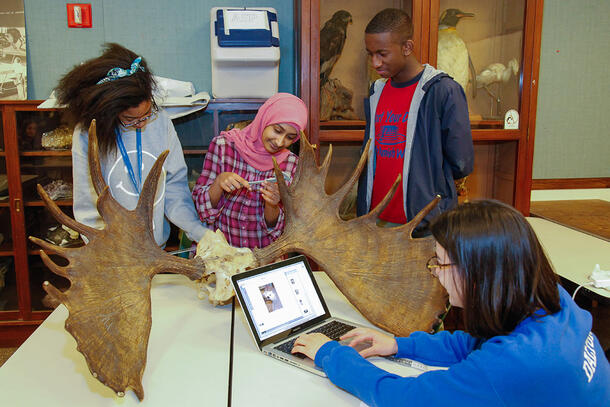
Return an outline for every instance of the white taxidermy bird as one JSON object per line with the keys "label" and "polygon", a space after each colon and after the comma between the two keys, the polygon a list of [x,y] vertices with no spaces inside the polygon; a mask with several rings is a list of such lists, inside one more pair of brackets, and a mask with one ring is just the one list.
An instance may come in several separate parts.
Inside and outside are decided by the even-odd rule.
{"label": "white taxidermy bird", "polygon": [[492,63],[480,72],[476,77],[476,88],[485,88],[491,84],[501,82],[506,83],[510,79],[511,75],[517,75],[519,70],[517,59],[513,57],[505,67],[502,63]]}
{"label": "white taxidermy bird", "polygon": [[464,41],[457,32],[456,27],[461,18],[468,17],[474,17],[474,13],[465,13],[458,9],[451,8],[444,11],[440,16],[439,25],[437,56],[437,68],[448,74],[465,89],[468,83],[469,77],[469,73],[471,70],[474,78],[475,73],[469,55],[468,50]]}

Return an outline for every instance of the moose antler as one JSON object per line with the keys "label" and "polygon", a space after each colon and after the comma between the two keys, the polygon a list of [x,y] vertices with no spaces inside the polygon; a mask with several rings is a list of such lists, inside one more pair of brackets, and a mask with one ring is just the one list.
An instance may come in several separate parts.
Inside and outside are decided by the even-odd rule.
{"label": "moose antler", "polygon": [[[413,239],[411,235],[413,230],[438,202],[438,197],[420,211],[415,218],[405,225],[393,228],[381,228],[376,225],[376,218],[389,202],[400,182],[400,175],[381,203],[367,215],[346,221],[339,217],[339,206],[356,182],[366,162],[366,153],[362,156],[350,179],[332,195],[325,194],[324,184],[332,154],[332,145],[321,167],[316,164],[314,149],[305,136],[300,138],[301,142],[298,167],[292,184],[287,186],[276,162],[275,170],[285,214],[285,228],[283,234],[269,246],[254,250],[254,254],[260,265],[289,252],[299,252],[307,255],[322,267],[344,295],[369,321],[397,335],[405,336],[416,330],[429,331],[439,315],[445,310],[446,293],[437,280],[426,269],[426,262],[434,253],[434,242],[432,237]],[[369,143],[364,151],[368,151]]]}
{"label": "moose antler", "polygon": [[[30,236],[30,240],[44,248],[40,252],[43,261],[53,272],[70,280],[72,286],[63,293],[47,281],[42,285],[52,299],[62,303],[70,310],[65,325],[66,329],[76,340],[78,349],[84,356],[92,375],[122,397],[130,386],[141,401],[144,396],[142,377],[146,363],[146,356],[151,323],[151,311],[150,290],[152,277],[157,273],[166,272],[182,274],[193,280],[204,277],[205,265],[201,259],[188,260],[169,255],[156,244],[152,231],[153,204],[158,182],[168,150],[161,154],[146,179],[136,208],[130,211],[121,206],[112,196],[102,177],[99,159],[95,120],[89,128],[89,154],[90,170],[94,187],[98,195],[97,208],[106,225],[101,231],[82,224],[65,215],[38,184],[38,191],[53,216],[60,222],[84,235],[89,241],[87,245],[77,248],[63,248]],[[69,260],[69,264],[61,268],[49,258],[45,250],[59,255]]]}

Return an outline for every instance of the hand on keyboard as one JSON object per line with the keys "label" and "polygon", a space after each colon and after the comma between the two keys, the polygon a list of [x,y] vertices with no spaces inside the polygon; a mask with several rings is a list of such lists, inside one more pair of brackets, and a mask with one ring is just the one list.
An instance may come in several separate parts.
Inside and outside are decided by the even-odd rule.
{"label": "hand on keyboard", "polygon": [[[395,338],[391,336],[369,328],[356,328],[341,336],[340,340],[351,340],[349,346],[354,347],[363,357],[395,355],[398,349]],[[359,348],[363,344],[369,344],[371,345],[363,349]]]}
{"label": "hand on keyboard", "polygon": [[315,356],[320,347],[331,340],[330,338],[325,335],[321,333],[312,333],[308,334],[304,334],[298,337],[295,341],[291,353],[301,353],[312,359],[315,359]]}

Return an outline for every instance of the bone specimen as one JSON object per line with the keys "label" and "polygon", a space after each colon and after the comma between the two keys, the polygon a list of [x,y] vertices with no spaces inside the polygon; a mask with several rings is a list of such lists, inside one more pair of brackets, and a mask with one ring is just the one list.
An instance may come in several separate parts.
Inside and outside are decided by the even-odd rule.
{"label": "bone specimen", "polygon": [[289,252],[298,252],[307,255],[320,265],[350,302],[370,321],[380,327],[397,335],[405,336],[416,330],[429,331],[439,315],[445,310],[446,293],[438,281],[427,271],[426,262],[434,253],[434,242],[432,237],[413,239],[410,234],[428,212],[437,204],[438,198],[430,203],[407,224],[393,228],[381,228],[376,225],[377,217],[391,199],[400,181],[400,176],[382,202],[367,215],[346,221],[340,219],[339,210],[341,202],[356,182],[366,162],[367,153],[363,154],[354,172],[345,185],[332,195],[326,195],[324,185],[332,154],[331,146],[322,166],[317,166],[313,147],[303,134],[301,141],[298,167],[293,182],[287,186],[276,164],[275,169],[281,197],[285,212],[285,228],[283,234],[269,246],[253,251],[259,265],[267,263]]}
{"label": "bone specimen", "polygon": [[199,298],[204,298],[207,296],[211,304],[218,305],[224,305],[231,302],[234,293],[231,283],[231,275],[244,271],[255,263],[255,260],[251,250],[247,248],[235,248],[229,245],[222,231],[218,230],[213,234],[209,233],[198,243],[196,257],[202,259],[206,266],[206,272],[204,278],[199,282],[200,286]]}
{"label": "bone specimen", "polygon": [[[158,181],[168,151],[162,153],[146,178],[137,207],[132,211],[127,210],[114,200],[101,175],[94,120],[89,128],[89,145],[90,171],[95,189],[98,194],[97,208],[105,223],[105,229],[99,230],[86,226],[66,216],[48,196],[39,184],[38,191],[51,213],[59,222],[84,235],[90,241],[86,246],[75,248],[63,248],[34,237],[29,239],[42,247],[40,254],[44,262],[53,272],[70,280],[72,286],[63,293],[46,281],[43,286],[52,300],[63,303],[70,312],[65,324],[66,330],[76,339],[78,351],[82,353],[93,376],[122,397],[130,386],[141,401],[145,397],[141,381],[145,367],[148,341],[151,325],[150,289],[152,277],[159,272],[167,272],[183,274],[193,280],[203,277],[205,266],[201,259],[187,260],[169,255],[156,244],[152,232],[152,209]],[[57,266],[47,255],[45,250],[59,255],[70,261],[66,267]]]}

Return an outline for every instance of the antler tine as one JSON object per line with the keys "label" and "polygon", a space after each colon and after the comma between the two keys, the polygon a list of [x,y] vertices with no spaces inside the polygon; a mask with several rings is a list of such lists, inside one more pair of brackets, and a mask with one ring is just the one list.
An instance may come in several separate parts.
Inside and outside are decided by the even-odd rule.
{"label": "antler tine", "polygon": [[[286,215],[287,214],[292,211],[294,206],[291,199],[286,199],[289,195],[288,186],[282,172],[279,167],[279,166],[275,157],[272,157],[275,175],[277,182],[281,200],[284,206]],[[298,180],[294,179],[291,185],[294,189],[297,181]]]}
{"label": "antler tine", "polygon": [[295,175],[293,180],[292,185],[294,185],[298,183],[303,173],[307,174],[307,170],[303,164],[307,161],[312,161],[317,169],[317,163],[315,155],[315,150],[316,146],[311,144],[305,135],[303,131],[301,131],[300,143],[299,156],[299,164],[297,167]]}
{"label": "antler tine", "polygon": [[80,223],[64,214],[54,201],[50,198],[46,192],[39,183],[37,186],[37,190],[39,194],[45,203],[47,208],[55,219],[62,224],[86,236],[90,240],[99,232],[95,229]]}
{"label": "antler tine", "polygon": [[320,168],[319,169],[319,176],[314,179],[319,180],[323,191],[325,191],[325,183],[329,168],[332,156],[333,148],[332,143],[329,147],[329,148],[322,164]]}
{"label": "antler tine", "polygon": [[44,280],[43,285],[43,289],[47,292],[49,296],[57,302],[62,302],[60,303],[67,304],[68,302],[68,297],[62,292],[55,287],[49,282]]}
{"label": "antler tine", "polygon": [[358,180],[363,169],[368,159],[368,154],[364,153],[369,150],[368,149],[371,142],[369,138],[357,165],[353,171],[351,176],[345,183],[345,184],[338,189],[333,195],[341,196],[341,201],[340,199],[339,206],[341,202],[353,187]]}
{"label": "antler tine", "polygon": [[202,278],[206,270],[206,266],[202,258],[198,257],[189,260],[174,256],[168,255],[163,257],[157,262],[156,266],[160,269],[158,271],[181,274],[192,280],[197,280]]}
{"label": "antler tine", "polygon": [[106,184],[101,173],[101,167],[99,157],[99,151],[96,127],[96,121],[94,118],[91,122],[88,132],[88,152],[90,173],[95,192],[100,196]]}
{"label": "antler tine", "polygon": [[40,250],[40,256],[43,261],[44,264],[54,273],[62,277],[69,278],[68,275],[68,268],[66,267],[59,266],[52,260],[50,258],[46,253],[44,250]]}
{"label": "antler tine", "polygon": [[170,151],[166,150],[160,154],[145,180],[139,199],[137,206],[135,210],[137,213],[147,225],[150,225],[152,221],[153,206],[160,176],[164,163]]}
{"label": "antler tine", "polygon": [[415,228],[423,219],[438,203],[441,199],[441,195],[436,195],[434,199],[427,204],[424,208],[420,210],[414,218],[406,224],[399,227],[408,230],[408,235],[410,236]]}
{"label": "antler tine", "polygon": [[52,244],[33,236],[28,236],[29,240],[38,245],[49,252],[53,252],[67,259],[69,254],[69,251],[74,249],[63,248],[59,246]]}
{"label": "antler tine", "polygon": [[394,182],[392,186],[381,202],[372,210],[367,214],[359,218],[354,219],[352,220],[360,219],[363,221],[370,221],[371,219],[376,220],[378,216],[385,208],[389,203],[394,195],[401,181],[401,175],[399,174]]}

